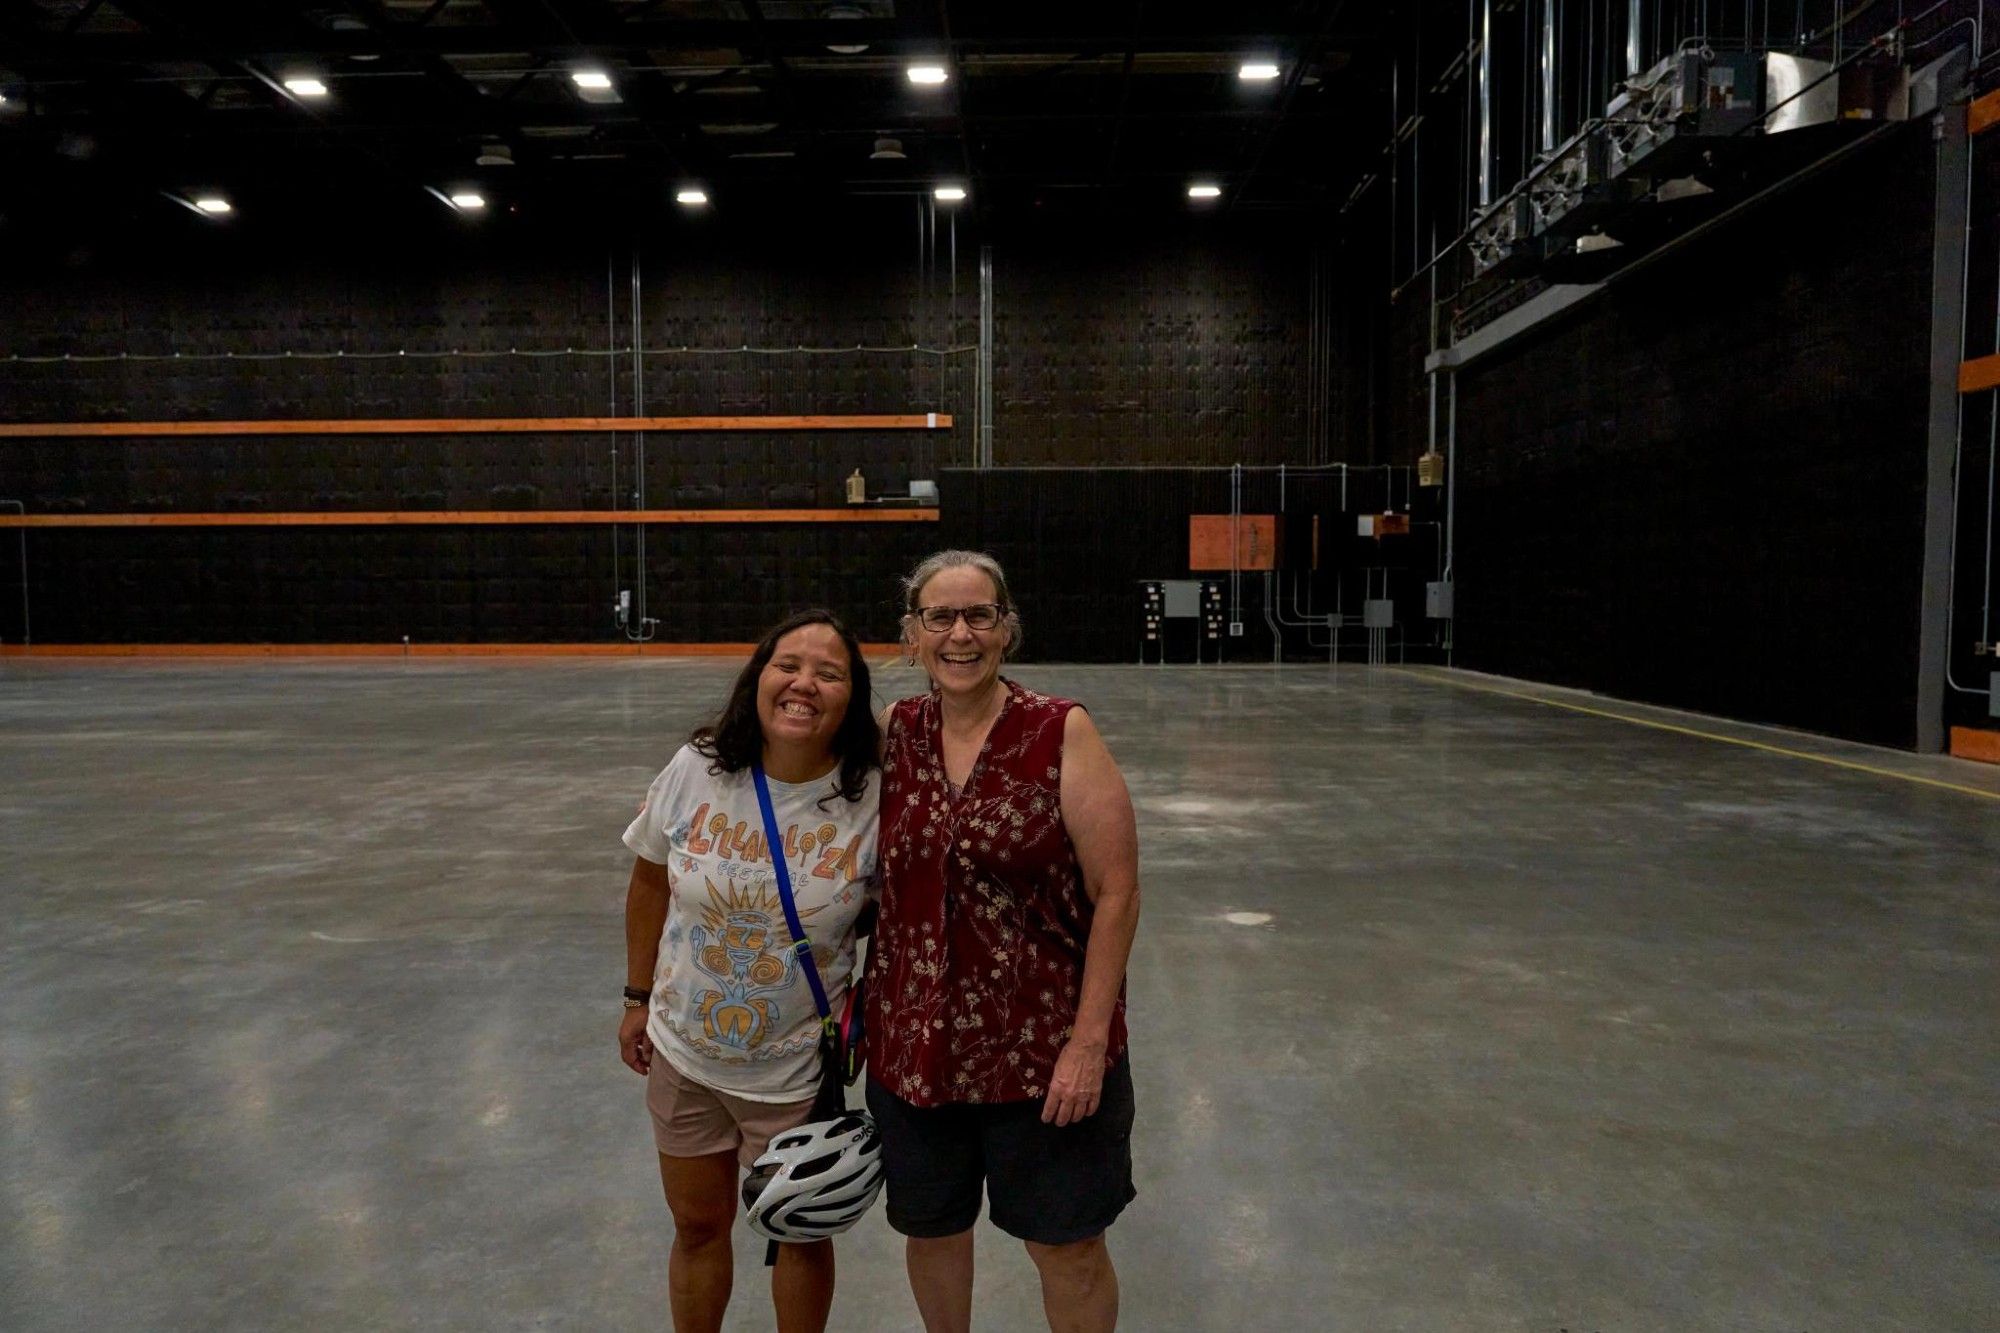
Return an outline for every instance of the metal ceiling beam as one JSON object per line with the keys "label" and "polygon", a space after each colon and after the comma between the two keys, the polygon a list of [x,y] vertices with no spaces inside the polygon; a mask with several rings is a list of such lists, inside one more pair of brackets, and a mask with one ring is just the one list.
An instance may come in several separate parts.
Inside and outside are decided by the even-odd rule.
{"label": "metal ceiling beam", "polygon": [[1116,178],[1119,148],[1129,109],[1132,73],[1136,62],[1137,44],[1144,20],[1144,0],[1134,0],[1130,35],[1120,73],[1116,112],[1110,133],[1106,156],[1105,179],[1107,184]]}
{"label": "metal ceiling beam", "polygon": [[[238,24],[232,17],[228,32],[216,34],[231,58],[248,59],[279,52],[335,59],[381,53],[388,38],[405,52],[444,56],[525,53],[568,59],[616,48],[676,49],[753,48],[791,55],[831,56],[829,45],[867,44],[870,52],[856,60],[938,52],[938,36],[901,20],[767,21],[763,38],[750,20],[700,20],[590,21],[572,23],[563,37],[523,29],[511,21],[490,27],[443,27],[377,18],[374,32],[300,31],[255,21]],[[1139,55],[1170,53],[1235,53],[1270,43],[1270,31],[1170,31],[1151,21],[1144,35],[1135,38],[1123,23],[1091,24],[1096,6],[1078,5],[1080,23],[1070,31],[976,34],[954,31],[950,55],[986,53],[1063,54],[1136,51]],[[127,65],[203,58],[197,48],[166,33],[46,33],[62,44],[64,60],[75,65]],[[1374,43],[1373,32],[1327,29],[1321,44],[1352,48]]]}
{"label": "metal ceiling beam", "polygon": [[[700,150],[689,118],[670,95],[660,93],[657,80],[642,77],[621,81],[618,91],[621,102],[631,109],[654,146],[664,155],[671,170],[685,179],[697,175],[692,159]],[[580,32],[639,27],[617,22],[616,12],[600,0],[483,0],[489,9],[507,21],[535,28],[543,36],[582,47]]]}
{"label": "metal ceiling beam", "polygon": [[1249,170],[1236,184],[1229,197],[1229,206],[1232,210],[1248,192],[1248,188],[1263,166],[1283,126],[1303,77],[1307,63],[1316,57],[1326,40],[1327,35],[1346,7],[1345,0],[1334,0],[1326,8],[1326,17],[1316,34],[1295,43],[1276,112]]}

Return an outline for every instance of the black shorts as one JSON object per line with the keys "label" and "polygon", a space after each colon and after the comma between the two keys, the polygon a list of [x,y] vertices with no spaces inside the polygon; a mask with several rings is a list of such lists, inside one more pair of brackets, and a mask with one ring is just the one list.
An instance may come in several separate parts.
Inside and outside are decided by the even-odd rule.
{"label": "black shorts", "polygon": [[1102,1234],[1136,1195],[1131,1178],[1130,1134],[1134,1116],[1134,1093],[1127,1057],[1106,1073],[1099,1110],[1063,1128],[1041,1122],[1043,1099],[988,1105],[912,1106],[868,1078],[865,1098],[881,1132],[889,1225],[906,1236],[935,1239],[965,1231],[978,1219],[983,1181],[994,1225],[1019,1239],[1050,1245],[1074,1243]]}

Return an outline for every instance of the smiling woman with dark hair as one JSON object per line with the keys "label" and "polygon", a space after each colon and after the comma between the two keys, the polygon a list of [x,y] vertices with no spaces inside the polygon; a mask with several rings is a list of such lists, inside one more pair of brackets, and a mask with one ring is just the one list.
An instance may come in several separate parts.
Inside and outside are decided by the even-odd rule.
{"label": "smiling woman with dark hair", "polygon": [[[811,983],[787,925],[773,857],[782,854],[812,959],[834,1010],[843,1003],[854,966],[857,919],[875,888],[879,731],[870,709],[869,669],[853,636],[830,612],[796,614],[767,633],[743,668],[719,717],[695,731],[651,785],[642,811],[623,836],[635,859],[626,904],[627,984],[618,1041],[623,1063],[646,1078],[662,1180],[676,1229],[668,1268],[673,1324],[678,1333],[719,1330],[732,1285],[731,1228],[737,1208],[739,1171],[753,1164],[773,1137],[808,1120],[820,1081],[820,1020]],[[834,1274],[832,1242],[825,1239],[779,1245],[771,1283],[779,1330],[823,1330],[830,1309]],[[759,769],[767,779],[777,835],[768,839],[755,783]]]}

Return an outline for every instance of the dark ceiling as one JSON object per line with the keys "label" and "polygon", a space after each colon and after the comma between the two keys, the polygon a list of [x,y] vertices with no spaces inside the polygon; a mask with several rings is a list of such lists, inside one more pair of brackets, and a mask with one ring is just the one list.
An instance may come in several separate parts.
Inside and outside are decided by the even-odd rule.
{"label": "dark ceiling", "polygon": [[[864,0],[850,5],[764,0],[0,0],[0,190],[17,213],[41,203],[225,191],[240,210],[331,191],[409,194],[475,188],[510,209],[580,200],[665,203],[679,185],[699,182],[717,202],[780,191],[832,198],[925,191],[940,180],[964,181],[977,212],[1067,200],[1177,203],[1197,176],[1224,186],[1220,209],[1301,209],[1339,201],[1388,137],[1388,35],[1395,6],[1382,3],[958,3]],[[589,101],[569,76],[587,65],[610,75],[612,100]],[[913,86],[905,67],[932,58],[950,70],[941,88]],[[286,93],[282,80],[304,73],[321,78],[329,95],[308,101]],[[1255,84],[1237,77],[1240,63],[1261,56],[1280,65],[1279,78]],[[876,156],[880,139],[895,139],[903,157]]]}

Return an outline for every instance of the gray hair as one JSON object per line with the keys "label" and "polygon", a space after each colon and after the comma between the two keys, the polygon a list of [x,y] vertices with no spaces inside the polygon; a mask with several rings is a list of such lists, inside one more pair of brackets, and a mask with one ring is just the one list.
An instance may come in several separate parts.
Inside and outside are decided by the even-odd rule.
{"label": "gray hair", "polygon": [[997,560],[985,552],[962,549],[948,549],[933,553],[918,563],[902,581],[904,608],[901,624],[905,644],[911,644],[918,596],[926,584],[941,573],[954,568],[969,567],[987,576],[994,587],[1008,636],[1005,654],[1011,656],[1023,640],[1023,626],[1007,584],[1005,573]]}

